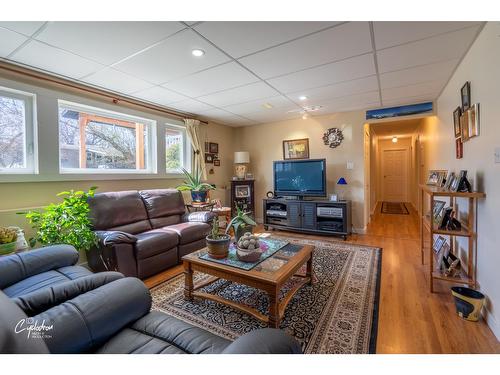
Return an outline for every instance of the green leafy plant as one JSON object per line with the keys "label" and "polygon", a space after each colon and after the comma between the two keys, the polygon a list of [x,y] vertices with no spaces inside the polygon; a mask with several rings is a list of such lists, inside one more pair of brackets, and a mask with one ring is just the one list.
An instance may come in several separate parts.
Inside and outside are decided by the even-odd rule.
{"label": "green leafy plant", "polygon": [[197,168],[192,173],[188,172],[185,168],[182,168],[182,171],[186,178],[182,185],[177,186],[177,190],[182,191],[202,191],[215,190],[214,186],[208,183],[202,182],[202,170]]}
{"label": "green leafy plant", "polygon": [[247,226],[255,226],[258,224],[249,216],[249,212],[245,212],[237,206],[236,207],[236,216],[232,218],[232,219],[227,226],[226,231],[226,235],[228,233],[230,228],[233,227],[235,235],[237,234],[240,227],[243,228]]}
{"label": "green leafy plant", "polygon": [[208,237],[213,240],[219,240],[228,239],[229,237],[226,233],[222,234],[220,233],[220,229],[219,222],[216,218],[212,220],[212,226],[211,231]]}
{"label": "green leafy plant", "polygon": [[25,215],[32,227],[36,231],[36,235],[28,240],[33,247],[37,242],[43,245],[58,244],[68,244],[73,246],[79,250],[84,250],[88,251],[93,245],[97,244],[97,237],[91,229],[91,223],[89,217],[90,210],[87,199],[93,196],[97,187],[91,187],[88,192],[80,191],[65,191],[56,195],[64,197],[62,202],[57,204],[53,203],[44,208],[42,212],[38,211],[32,211],[21,213]]}

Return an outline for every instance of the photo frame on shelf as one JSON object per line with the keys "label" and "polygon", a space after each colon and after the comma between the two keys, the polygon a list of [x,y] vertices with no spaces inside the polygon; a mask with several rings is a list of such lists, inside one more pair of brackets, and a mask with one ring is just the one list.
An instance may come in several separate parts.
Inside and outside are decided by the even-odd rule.
{"label": "photo frame on shelf", "polygon": [[451,249],[449,244],[446,240],[437,254],[436,261],[436,266],[435,266],[437,270],[442,270],[443,266],[443,259],[445,259],[449,256],[450,250]]}
{"label": "photo frame on shelf", "polygon": [[446,181],[444,187],[444,189],[449,190],[452,183],[455,177],[455,173],[451,171],[448,174],[447,178],[446,176]]}
{"label": "photo frame on shelf", "polygon": [[462,130],[461,131],[460,117],[462,113],[461,107],[457,107],[453,113],[454,132],[455,138],[457,138],[461,136]]}
{"label": "photo frame on shelf", "polygon": [[470,108],[471,102],[470,82],[468,81],[462,86],[461,91],[461,98],[462,108],[462,112],[464,112]]}
{"label": "photo frame on shelf", "polygon": [[309,141],[308,137],[303,139],[283,140],[283,160],[296,159],[309,159]]}
{"label": "photo frame on shelf", "polygon": [[455,140],[456,152],[456,159],[462,159],[463,157],[463,145],[462,138],[460,137]]}
{"label": "photo frame on shelf", "polygon": [[450,191],[455,192],[459,191],[458,190],[458,187],[460,182],[460,178],[459,176],[455,176],[453,181],[450,186]]}
{"label": "photo frame on shelf", "polygon": [[250,196],[250,185],[238,185],[240,186],[235,186],[235,194],[236,198],[246,198]]}
{"label": "photo frame on shelf", "polygon": [[435,200],[434,199],[433,210],[433,217],[435,221],[439,216],[446,203],[445,201]]}
{"label": "photo frame on shelf", "polygon": [[441,187],[448,173],[448,170],[429,170],[429,172],[427,180],[427,185]]}
{"label": "photo frame on shelf", "polygon": [[438,254],[446,241],[445,237],[439,236],[438,237],[434,242],[433,245],[433,250],[435,254]]}

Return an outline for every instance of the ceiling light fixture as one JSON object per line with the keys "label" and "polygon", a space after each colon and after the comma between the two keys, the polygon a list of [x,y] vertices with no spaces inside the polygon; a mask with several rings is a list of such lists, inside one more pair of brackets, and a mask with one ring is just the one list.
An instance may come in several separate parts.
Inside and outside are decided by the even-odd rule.
{"label": "ceiling light fixture", "polygon": [[302,118],[303,120],[307,120],[309,117],[309,115],[306,111],[304,114],[303,112]]}
{"label": "ceiling light fixture", "polygon": [[300,96],[299,95],[299,100],[304,101],[308,99],[308,97],[304,95]]}
{"label": "ceiling light fixture", "polygon": [[398,141],[398,139],[395,135],[394,137],[393,135],[392,140],[393,143],[397,143]]}
{"label": "ceiling light fixture", "polygon": [[192,55],[196,57],[200,57],[204,55],[205,53],[205,51],[201,49],[193,49],[192,51]]}
{"label": "ceiling light fixture", "polygon": [[273,105],[269,103],[267,103],[267,102],[262,105],[262,106],[267,109],[272,109],[273,107]]}

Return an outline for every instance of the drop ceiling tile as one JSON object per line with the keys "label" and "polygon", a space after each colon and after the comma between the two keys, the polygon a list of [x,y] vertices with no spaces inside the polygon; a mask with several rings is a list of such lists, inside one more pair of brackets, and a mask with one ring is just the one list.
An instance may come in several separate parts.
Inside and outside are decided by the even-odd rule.
{"label": "drop ceiling tile", "polygon": [[36,38],[37,39],[104,64],[112,64],[161,40],[186,27],[178,22],[87,22],[72,22],[50,22],[47,26]]}
{"label": "drop ceiling tile", "polygon": [[396,100],[402,98],[409,97],[422,96],[426,97],[430,100],[435,99],[446,82],[440,81],[431,81],[433,82],[428,82],[411,85],[401,86],[403,87],[388,88],[382,90],[382,98],[385,103],[385,101]]}
{"label": "drop ceiling tile", "polygon": [[[115,68],[157,84],[163,84],[176,78],[188,75],[208,68],[229,61],[229,58],[191,30],[188,29],[173,36],[167,39],[161,43],[116,65]],[[192,55],[192,49],[201,49],[205,51],[205,55],[198,58]]]}
{"label": "drop ceiling tile", "polygon": [[465,28],[480,24],[477,22],[449,22],[374,22],[374,26],[375,44],[377,49],[385,48],[405,43],[410,42],[440,34]]}
{"label": "drop ceiling tile", "polygon": [[22,34],[28,36],[30,36],[42,26],[46,22],[40,21],[1,21],[0,26]]}
{"label": "drop ceiling tile", "polygon": [[166,83],[163,86],[179,92],[191,97],[196,97],[252,83],[258,81],[258,78],[234,62],[221,65]]}
{"label": "drop ceiling tile", "polygon": [[[298,106],[293,103],[287,98],[283,96],[275,96],[277,97],[266,98],[238,104],[228,106],[223,108],[226,110],[239,115],[244,115],[249,113],[253,113],[262,111],[265,112],[269,112],[273,110],[279,109],[283,112],[282,108],[286,108],[285,111],[289,109],[298,108]],[[263,105],[268,104],[272,106],[272,108],[267,108]]]}
{"label": "drop ceiling tile", "polygon": [[241,117],[221,109],[214,109],[200,113],[201,117],[207,118],[214,121],[226,124],[231,125],[231,123],[237,124],[247,123],[249,124],[253,122],[248,119]]}
{"label": "drop ceiling tile", "polygon": [[282,92],[287,93],[292,93],[304,89],[313,88],[373,75],[376,73],[374,63],[373,54],[369,53],[364,55],[328,64],[318,67],[305,70],[276,78],[269,79],[268,82]]}
{"label": "drop ceiling tile", "polygon": [[154,86],[147,82],[110,68],[106,68],[83,79],[83,81],[101,87],[118,92],[128,94]]}
{"label": "drop ceiling tile", "polygon": [[266,123],[282,121],[299,118],[303,115],[299,112],[287,112],[283,111],[279,112],[277,111],[265,112],[261,111],[249,114],[244,117],[249,118],[249,119],[258,123]]}
{"label": "drop ceiling tile", "polygon": [[267,22],[237,22],[204,22],[196,26],[195,29],[230,55],[236,58],[297,38],[340,23],[341,22],[285,22],[281,21]]}
{"label": "drop ceiling tile", "polygon": [[214,108],[211,106],[193,99],[188,99],[178,102],[176,102],[170,105],[170,107],[177,109],[181,111],[192,113],[199,113],[203,111],[207,111]]}
{"label": "drop ceiling tile", "polygon": [[279,95],[277,91],[271,88],[263,82],[258,82],[249,85],[243,86],[212,94],[200,97],[197,99],[203,102],[218,107],[222,107],[246,102],[264,98],[273,97]]}
{"label": "drop ceiling tile", "polygon": [[438,63],[425,65],[413,68],[400,70],[392,72],[380,74],[381,88],[386,88],[397,87],[430,81],[440,80],[446,82],[459,62],[459,58]]}
{"label": "drop ceiling tile", "polygon": [[171,91],[159,86],[155,86],[150,88],[133,93],[132,96],[162,105],[166,105],[177,102],[187,99],[186,97],[177,93]]}
{"label": "drop ceiling tile", "polygon": [[432,101],[434,100],[428,96],[430,95],[421,95],[417,96],[414,96],[410,97],[400,98],[392,100],[383,100],[383,107],[390,107],[395,106],[410,105]]}
{"label": "drop ceiling tile", "polygon": [[372,91],[372,92],[332,99],[318,101],[317,103],[310,103],[316,105],[321,105],[322,107],[319,111],[310,113],[313,114],[332,113],[338,111],[347,111],[357,109],[364,109],[370,107],[376,106],[380,106],[379,91]]}
{"label": "drop ceiling tile", "polygon": [[27,39],[26,37],[17,33],[13,32],[9,30],[3,29],[0,28],[0,41],[1,39],[0,48],[0,57],[7,57],[11,53],[18,47],[24,43]]}
{"label": "drop ceiling tile", "polygon": [[262,78],[269,78],[297,71],[303,69],[363,54],[372,51],[371,40],[368,22],[350,22],[319,33],[290,42],[243,58],[238,60]]}
{"label": "drop ceiling tile", "polygon": [[54,47],[32,40],[28,44],[14,54],[11,58],[12,60],[60,75],[75,78],[80,78],[105,67],[97,63]]}
{"label": "drop ceiling tile", "polygon": [[377,51],[378,63],[380,73],[384,73],[397,70],[448,60],[461,58],[473,41],[476,36],[479,26],[437,36],[419,41],[406,44],[399,46]]}
{"label": "drop ceiling tile", "polygon": [[289,97],[298,102],[301,95],[307,96],[307,100],[300,102],[301,104],[308,105],[309,103],[314,104],[315,101],[334,98],[341,97],[378,90],[378,83],[376,75],[372,76],[340,83],[316,88],[303,90],[293,93],[287,94]]}

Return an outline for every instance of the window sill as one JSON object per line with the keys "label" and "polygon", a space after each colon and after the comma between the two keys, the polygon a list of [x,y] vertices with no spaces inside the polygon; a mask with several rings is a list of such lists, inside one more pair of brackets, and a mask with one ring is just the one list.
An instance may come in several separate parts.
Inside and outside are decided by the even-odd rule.
{"label": "window sill", "polygon": [[178,179],[182,179],[184,175],[178,174],[155,174],[133,173],[118,174],[92,173],[80,173],[78,174],[37,175],[35,174],[14,174],[4,175],[0,174],[0,184],[5,183],[41,182],[53,182],[76,181],[87,181],[91,182],[96,181],[108,181],[131,180],[145,180]]}

